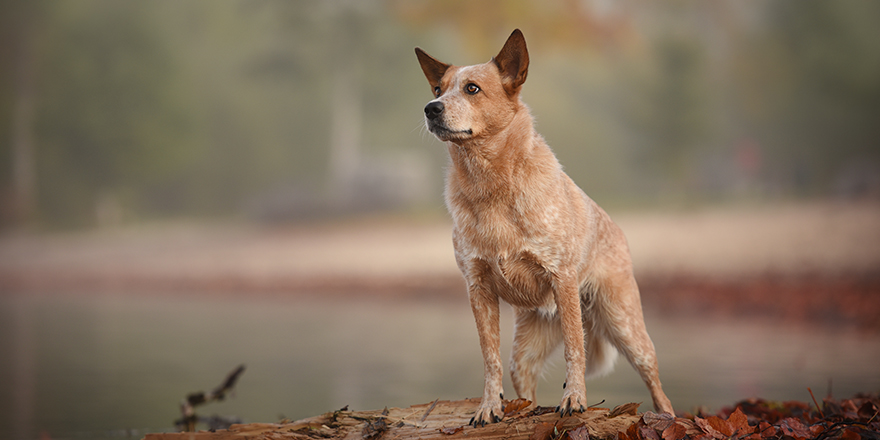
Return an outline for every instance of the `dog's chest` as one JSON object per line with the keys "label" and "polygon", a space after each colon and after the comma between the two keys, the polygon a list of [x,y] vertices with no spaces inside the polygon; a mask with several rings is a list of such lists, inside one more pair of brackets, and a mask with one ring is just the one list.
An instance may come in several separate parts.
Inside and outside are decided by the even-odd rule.
{"label": "dog's chest", "polygon": [[478,209],[470,209],[466,206],[449,206],[454,222],[454,241],[456,257],[464,275],[472,282],[479,280],[506,301],[516,306],[534,308],[547,306],[548,295],[563,259],[564,247],[552,234],[555,214],[551,212],[537,214],[529,213],[530,217],[527,221],[524,217],[526,213],[518,212],[514,204],[501,207],[483,206]]}
{"label": "dog's chest", "polygon": [[554,227],[553,215],[546,213],[524,212],[514,203],[494,203],[481,206],[470,204],[453,204],[449,206],[453,219],[457,250],[472,257],[477,257],[492,260],[524,252],[532,253],[542,260],[552,259],[555,252],[552,235]]}

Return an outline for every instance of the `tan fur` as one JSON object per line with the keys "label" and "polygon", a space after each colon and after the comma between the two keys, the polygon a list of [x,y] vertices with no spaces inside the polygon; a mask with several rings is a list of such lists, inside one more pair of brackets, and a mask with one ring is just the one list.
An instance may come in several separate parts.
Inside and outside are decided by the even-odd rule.
{"label": "tan fur", "polygon": [[510,370],[517,395],[535,402],[537,379],[546,358],[562,343],[566,365],[566,386],[558,411],[566,415],[586,408],[585,376],[608,372],[619,349],[645,380],[657,411],[673,413],[672,405],[661,389],[655,351],[644,324],[639,295],[625,236],[607,214],[578,188],[566,174],[541,136],[534,130],[532,116],[518,96],[528,69],[528,54],[522,32],[515,30],[497,56],[485,64],[462,67],[445,64],[416,49],[420,64],[437,98],[425,106],[427,128],[446,143],[451,160],[446,182],[446,202],[453,219],[453,242],[457,264],[464,275],[484,357],[485,387],[482,402],[472,421],[475,426],[500,420],[503,415],[501,399],[503,371],[499,348],[499,299],[513,305],[516,325]]}

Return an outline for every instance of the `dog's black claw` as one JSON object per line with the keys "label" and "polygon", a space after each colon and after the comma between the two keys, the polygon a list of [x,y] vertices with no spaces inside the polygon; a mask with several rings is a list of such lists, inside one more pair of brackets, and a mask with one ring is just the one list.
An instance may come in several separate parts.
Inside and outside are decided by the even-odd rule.
{"label": "dog's black claw", "polygon": [[562,386],[563,389],[565,389],[567,385],[567,382],[564,382]]}
{"label": "dog's black claw", "polygon": [[493,414],[493,423],[497,423],[501,421],[502,420],[501,417],[498,416]]}
{"label": "dog's black claw", "polygon": [[504,400],[502,399],[504,399],[503,393],[500,393],[499,395],[500,399]]}

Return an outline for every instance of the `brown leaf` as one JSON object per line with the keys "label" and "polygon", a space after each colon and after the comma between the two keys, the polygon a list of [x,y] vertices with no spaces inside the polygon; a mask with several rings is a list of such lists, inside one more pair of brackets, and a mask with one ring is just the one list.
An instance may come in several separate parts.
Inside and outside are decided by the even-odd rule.
{"label": "brown leaf", "polygon": [[661,440],[659,435],[658,435],[657,431],[650,427],[645,425],[641,425],[638,431],[642,439],[647,440]]}
{"label": "brown leaf", "polygon": [[764,438],[777,437],[779,429],[775,426],[772,425],[765,421],[761,421],[755,432],[760,435]]}
{"label": "brown leaf", "polygon": [[843,415],[848,419],[855,420],[859,419],[857,414],[858,410],[854,402],[849,399],[845,400],[841,401],[841,407],[843,411]]}
{"label": "brown leaf", "polygon": [[843,432],[839,438],[839,439],[844,440],[861,440],[861,436],[855,429],[851,428],[846,428]]}
{"label": "brown leaf", "polygon": [[638,430],[640,425],[641,424],[637,422],[632,424],[627,428],[626,433],[629,439],[635,440],[639,439]]}
{"label": "brown leaf", "polygon": [[610,411],[607,417],[612,418],[625,414],[636,415],[641,402],[637,403],[628,403],[617,406]]}
{"label": "brown leaf", "polygon": [[694,420],[698,427],[706,434],[713,438],[719,439],[727,437],[727,436],[720,432],[707,420],[699,417],[695,417]]}
{"label": "brown leaf", "polygon": [[866,422],[871,419],[877,416],[878,412],[878,406],[870,401],[866,401],[858,408],[857,413],[861,421]]}
{"label": "brown leaf", "polygon": [[659,432],[661,432],[668,428],[671,425],[675,423],[674,416],[665,413],[659,414],[652,412],[645,412],[642,417],[642,421],[648,426],[654,429]]}
{"label": "brown leaf", "polygon": [[453,435],[457,433],[462,431],[464,428],[464,426],[459,426],[457,427],[448,427],[439,429],[439,430],[442,434],[449,435]]}
{"label": "brown leaf", "polygon": [[783,432],[783,434],[791,436],[797,439],[804,439],[811,438],[812,435],[808,428],[799,420],[795,418],[791,417],[784,419],[780,422],[779,426]]}
{"label": "brown leaf", "polygon": [[663,440],[679,440],[683,439],[686,435],[686,429],[684,426],[677,423],[673,423],[663,430],[661,436]]}
{"label": "brown leaf", "polygon": [[728,422],[716,416],[709,416],[706,420],[711,426],[726,437],[732,436],[734,431],[731,426]]}
{"label": "brown leaf", "polygon": [[821,424],[816,424],[808,427],[811,433],[814,438],[819,436],[820,434],[826,430],[826,427]]}
{"label": "brown leaf", "polygon": [[527,408],[532,403],[530,400],[519,398],[509,402],[503,409],[505,418],[517,413],[523,409]]}
{"label": "brown leaf", "polygon": [[582,425],[575,429],[567,432],[568,438],[571,440],[590,440],[589,431],[587,427],[586,424],[582,424]]}
{"label": "brown leaf", "polygon": [[754,428],[749,425],[747,417],[738,406],[735,411],[729,416],[727,422],[733,431],[731,435],[743,436],[744,435],[754,433]]}
{"label": "brown leaf", "polygon": [[552,438],[556,427],[555,424],[550,423],[546,422],[542,422],[536,426],[535,430],[531,436],[530,435],[530,440],[548,440]]}

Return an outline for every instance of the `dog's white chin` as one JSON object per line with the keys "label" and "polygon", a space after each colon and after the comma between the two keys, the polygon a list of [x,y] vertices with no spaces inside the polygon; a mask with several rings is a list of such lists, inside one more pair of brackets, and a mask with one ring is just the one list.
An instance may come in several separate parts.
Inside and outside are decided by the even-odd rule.
{"label": "dog's white chin", "polygon": [[435,135],[439,140],[451,142],[467,140],[473,138],[473,133],[472,129],[458,130],[452,130],[439,126],[429,126],[429,131]]}

